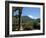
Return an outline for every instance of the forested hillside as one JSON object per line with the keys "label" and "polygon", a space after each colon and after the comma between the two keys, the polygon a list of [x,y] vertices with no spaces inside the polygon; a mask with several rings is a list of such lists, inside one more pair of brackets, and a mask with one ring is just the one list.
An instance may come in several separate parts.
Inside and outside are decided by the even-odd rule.
{"label": "forested hillside", "polygon": [[[29,18],[28,16],[21,16],[21,22],[20,27],[22,24],[23,30],[22,31],[26,30],[24,31],[29,30],[33,30],[38,29],[39,31],[40,27],[40,18],[36,19]],[[13,25],[12,30],[14,31],[18,31],[19,27],[18,29],[19,25],[19,18],[17,16],[13,16],[12,19],[12,27]]]}

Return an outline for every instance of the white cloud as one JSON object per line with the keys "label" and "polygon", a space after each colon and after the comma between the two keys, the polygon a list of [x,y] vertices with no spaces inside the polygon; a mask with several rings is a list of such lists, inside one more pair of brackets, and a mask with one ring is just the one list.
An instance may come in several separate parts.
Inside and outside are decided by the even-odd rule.
{"label": "white cloud", "polygon": [[33,18],[33,16],[29,15],[28,16],[28,17]]}
{"label": "white cloud", "polygon": [[35,17],[31,15],[29,15],[27,16],[33,19],[37,19],[39,17]]}

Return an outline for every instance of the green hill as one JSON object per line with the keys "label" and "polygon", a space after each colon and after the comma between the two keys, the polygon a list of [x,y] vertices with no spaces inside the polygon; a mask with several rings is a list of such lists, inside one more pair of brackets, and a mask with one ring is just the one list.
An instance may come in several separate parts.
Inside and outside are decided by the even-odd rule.
{"label": "green hill", "polygon": [[[28,16],[21,16],[21,18],[22,22],[21,22],[24,30],[28,30],[35,29],[40,29],[40,18],[36,19],[29,18]],[[13,16],[12,18],[12,22],[13,26],[12,24],[14,30],[15,29],[19,29],[18,26],[19,28],[18,22],[19,24],[19,17],[17,16]]]}

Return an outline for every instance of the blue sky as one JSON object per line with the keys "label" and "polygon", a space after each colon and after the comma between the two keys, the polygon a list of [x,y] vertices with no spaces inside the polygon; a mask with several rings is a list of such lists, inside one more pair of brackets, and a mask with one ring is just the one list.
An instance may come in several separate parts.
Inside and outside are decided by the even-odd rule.
{"label": "blue sky", "polygon": [[40,8],[36,7],[38,8],[34,7],[24,7],[22,11],[22,16],[27,16],[34,19],[40,18]]}
{"label": "blue sky", "polygon": [[[40,17],[40,8],[36,7],[23,7],[22,14],[22,16],[27,16],[33,19],[41,18]],[[14,14],[14,15],[18,14],[18,12],[17,10]]]}

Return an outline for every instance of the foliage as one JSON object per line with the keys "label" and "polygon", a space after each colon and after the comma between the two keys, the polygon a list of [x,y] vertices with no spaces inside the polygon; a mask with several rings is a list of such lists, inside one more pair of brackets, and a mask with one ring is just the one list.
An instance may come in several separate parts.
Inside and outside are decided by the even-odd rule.
{"label": "foliage", "polygon": [[[36,29],[40,29],[40,18],[36,19],[33,19],[26,16],[22,16],[21,18],[22,20],[22,24],[21,24],[23,28],[23,30],[31,30]],[[12,28],[15,32],[17,28],[18,30],[19,28],[18,29],[19,25],[19,24],[15,24],[16,22],[16,21],[19,21],[17,23],[20,21],[18,20],[17,20],[18,18],[16,20],[16,17],[13,17],[12,20],[14,23],[13,22],[14,25],[11,25],[14,27]],[[14,21],[15,21],[15,22],[14,22]]]}

